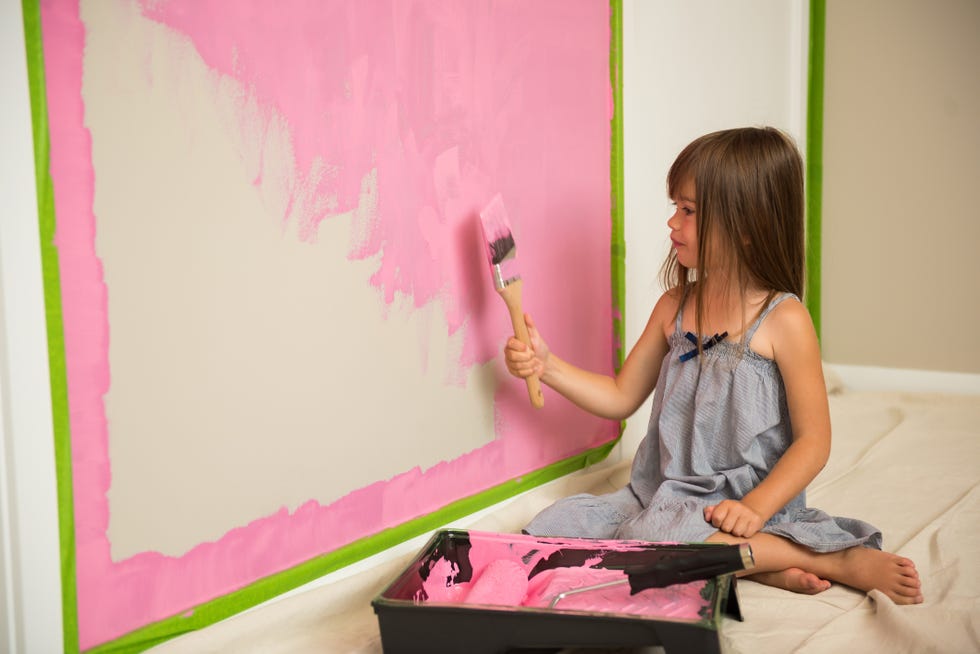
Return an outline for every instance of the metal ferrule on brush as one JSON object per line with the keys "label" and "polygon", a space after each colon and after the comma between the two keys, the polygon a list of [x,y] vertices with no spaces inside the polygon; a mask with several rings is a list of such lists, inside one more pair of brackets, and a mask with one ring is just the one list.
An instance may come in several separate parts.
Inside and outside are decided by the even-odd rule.
{"label": "metal ferrule on brush", "polygon": [[500,262],[492,265],[492,275],[495,288],[499,293],[510,284],[520,279],[520,275],[516,272],[516,263],[514,255],[511,253]]}
{"label": "metal ferrule on brush", "polygon": [[754,557],[751,546],[747,543],[743,543],[738,546],[744,570],[749,570],[755,567]]}

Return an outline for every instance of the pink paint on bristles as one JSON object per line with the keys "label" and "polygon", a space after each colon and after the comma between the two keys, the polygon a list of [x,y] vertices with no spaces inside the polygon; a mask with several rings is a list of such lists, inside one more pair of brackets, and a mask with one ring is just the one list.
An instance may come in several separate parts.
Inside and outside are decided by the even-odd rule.
{"label": "pink paint on bristles", "polygon": [[521,278],[516,265],[516,247],[505,207],[502,198],[498,192],[480,214],[482,227],[486,243],[487,253],[496,290],[501,291],[509,285]]}
{"label": "pink paint on bristles", "polygon": [[509,256],[516,256],[516,248],[506,210],[501,196],[498,192],[480,214],[484,234],[487,244],[488,257],[492,266],[500,263]]}

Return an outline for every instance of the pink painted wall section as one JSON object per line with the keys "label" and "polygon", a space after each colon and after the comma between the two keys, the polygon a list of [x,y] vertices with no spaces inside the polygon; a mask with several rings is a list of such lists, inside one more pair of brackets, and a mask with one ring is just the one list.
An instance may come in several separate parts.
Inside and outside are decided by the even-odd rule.
{"label": "pink painted wall section", "polygon": [[[376,173],[377,203],[365,215],[349,258],[378,260],[372,282],[384,303],[408,295],[418,308],[441,299],[448,330],[464,333],[461,370],[496,358],[510,325],[502,302],[495,297],[481,249],[478,212],[496,191],[504,196],[516,234],[527,306],[556,348],[590,369],[611,371],[615,348],[610,295],[610,114],[608,2],[555,0],[482,2],[389,0],[309,3],[227,2],[220,0],[145,0],[143,14],[189,39],[214,75],[232,77],[255,96],[267,120],[283,119],[292,134],[295,184],[282,222],[297,225],[299,238],[315,243],[320,222],[359,207],[362,179]],[[530,410],[522,384],[502,381],[494,398],[497,439],[483,448],[425,471],[415,468],[360,489],[326,507],[312,500],[295,511],[263,516],[177,558],[150,552],[113,562],[108,541],[109,435],[103,399],[109,387],[107,290],[94,246],[94,170],[82,96],[86,31],[76,1],[42,1],[42,21],[64,321],[74,484],[79,635],[82,648],[89,648],[242,587],[254,581],[607,441],[618,433],[618,425],[586,417],[550,393],[543,411]],[[267,172],[259,166],[252,181],[261,185]],[[240,124],[260,134],[268,124]]]}
{"label": "pink painted wall section", "polygon": [[[487,295],[484,276],[475,277],[470,264],[475,215],[497,189],[518,214],[537,218],[522,222],[520,249],[533,248],[555,228],[548,220],[538,220],[561,206],[553,191],[608,176],[609,129],[582,133],[583,120],[602,125],[607,109],[598,97],[582,98],[582,76],[608,76],[608,34],[600,35],[596,25],[608,25],[608,6],[600,2],[461,2],[457,0],[325,2],[308,11],[261,1],[231,12],[227,0],[143,0],[145,14],[189,38],[205,63],[219,75],[232,77],[255,94],[271,122],[273,113],[284,118],[291,131],[297,181],[283,221],[297,221],[302,239],[316,240],[318,223],[359,207],[364,176],[376,170],[379,198],[363,241],[351,249],[353,259],[383,255],[373,281],[389,303],[401,292],[421,307],[438,296],[449,300],[446,319],[452,331],[464,329]],[[496,354],[496,343],[471,335],[465,339],[461,365],[485,361]],[[589,221],[576,228],[608,230],[597,218],[600,207],[584,206],[577,211]],[[566,140],[574,141],[576,153],[554,146]],[[253,124],[241,128],[265,132],[269,125]],[[603,90],[589,89],[609,98],[609,82]],[[263,170],[256,170],[256,183],[262,183]]]}

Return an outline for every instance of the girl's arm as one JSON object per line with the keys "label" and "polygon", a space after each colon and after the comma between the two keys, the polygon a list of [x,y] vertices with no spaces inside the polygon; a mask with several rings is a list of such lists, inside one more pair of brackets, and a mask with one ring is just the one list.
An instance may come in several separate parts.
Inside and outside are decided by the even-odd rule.
{"label": "girl's arm", "polygon": [[808,485],[826,464],[830,454],[831,434],[829,407],[818,340],[811,319],[803,304],[788,299],[775,308],[763,324],[772,347],[772,353],[784,381],[791,425],[793,432],[793,442],[763,481],[738,502],[728,500],[706,510],[705,518],[722,531],[741,537],[751,537],[773,515]]}
{"label": "girl's arm", "polygon": [[654,309],[643,332],[615,377],[591,372],[570,364],[553,353],[541,337],[530,315],[524,315],[533,346],[529,349],[516,338],[510,338],[505,348],[505,358],[509,372],[518,377],[539,376],[541,381],[583,409],[601,417],[622,420],[632,415],[653,390],[659,374],[661,364],[668,348],[663,326],[671,322],[677,306],[674,294],[668,293],[661,297]]}

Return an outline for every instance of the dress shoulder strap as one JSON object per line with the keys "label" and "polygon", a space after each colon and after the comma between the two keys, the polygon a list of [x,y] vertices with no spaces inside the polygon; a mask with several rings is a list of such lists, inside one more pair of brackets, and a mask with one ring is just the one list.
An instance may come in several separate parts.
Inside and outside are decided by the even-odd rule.
{"label": "dress shoulder strap", "polygon": [[795,294],[786,292],[774,297],[747,331],[745,335],[744,341],[747,347],[759,327],[771,311],[775,309],[780,303],[789,298],[799,299]]}
{"label": "dress shoulder strap", "polygon": [[684,289],[679,302],[675,320],[675,333],[679,334],[683,334],[682,328],[683,316],[683,308],[689,294],[689,287]]}

